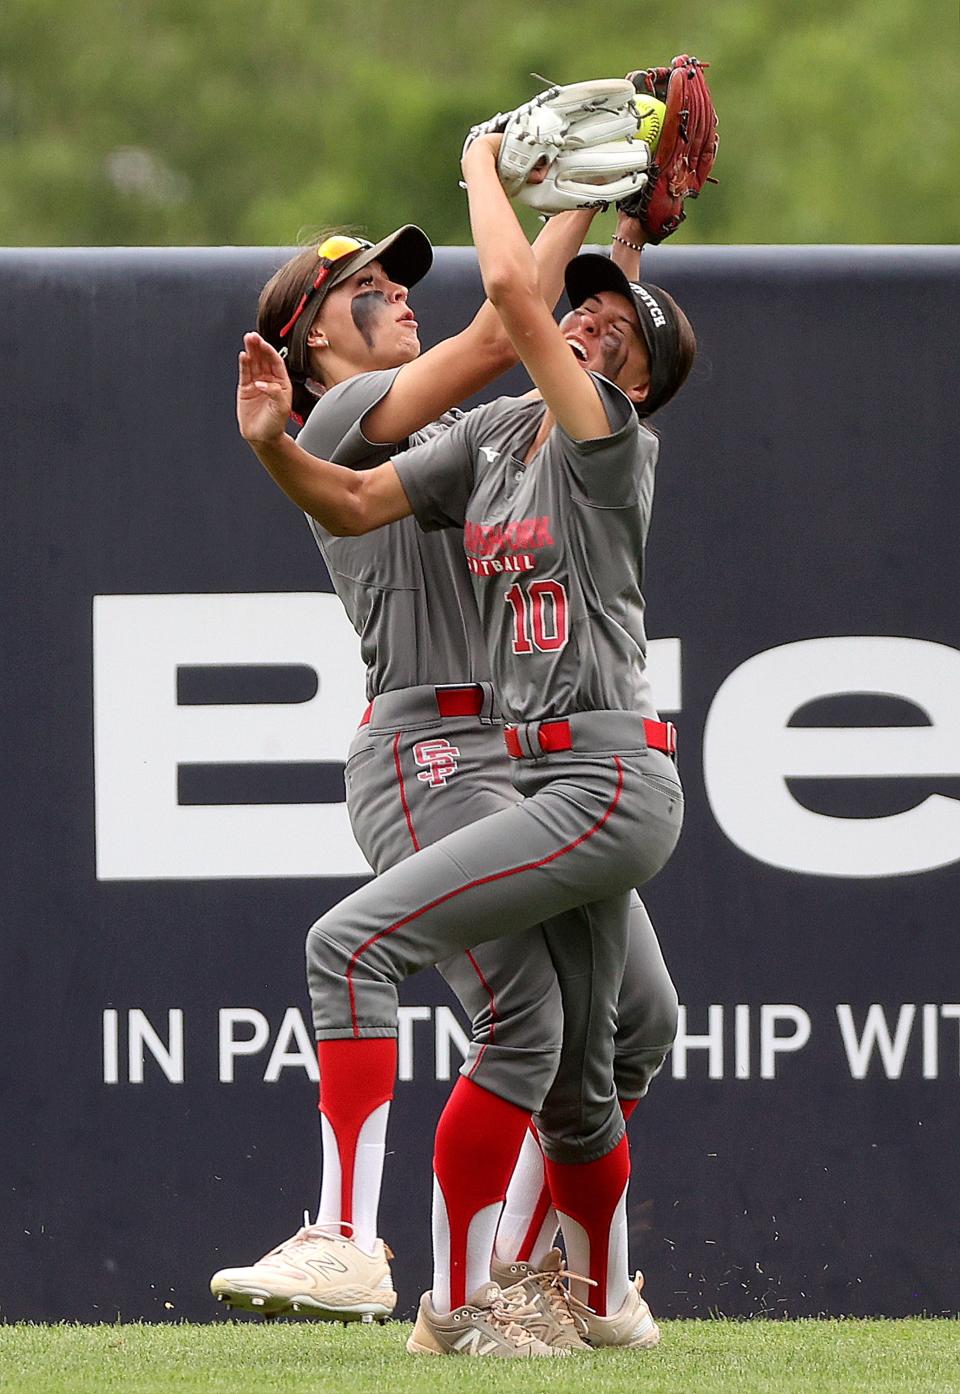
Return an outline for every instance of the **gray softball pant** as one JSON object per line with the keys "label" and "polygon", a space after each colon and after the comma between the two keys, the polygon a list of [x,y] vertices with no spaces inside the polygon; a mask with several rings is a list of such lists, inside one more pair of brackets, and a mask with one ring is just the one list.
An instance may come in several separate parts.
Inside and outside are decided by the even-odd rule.
{"label": "gray softball pant", "polygon": [[[518,761],[507,761],[491,699],[479,717],[439,717],[434,689],[412,689],[376,699],[372,719],[353,742],[347,768],[348,805],[359,842],[374,868],[391,868],[322,917],[307,936],[308,973],[317,1039],[395,1035],[398,981],[425,965],[438,962],[474,1021],[474,1037],[463,1072],[492,1091],[536,1113],[547,1154],[561,1161],[590,1161],[615,1147],[624,1127],[616,1097],[638,1097],[659,1067],[676,1031],[676,998],[647,915],[631,891],[663,866],[679,834],[683,801],[674,763],[646,746],[642,719],[627,713],[581,713],[570,720],[575,749]],[[628,962],[632,970],[623,1004],[619,1051],[615,1051],[617,1003]]]}
{"label": "gray softball pant", "polygon": [[[356,841],[377,875],[446,835],[518,802],[490,684],[477,684],[459,691],[476,696],[480,710],[471,715],[441,715],[437,688],[428,685],[378,696],[352,742],[346,767],[347,807]],[[472,1021],[472,1040],[461,1072],[495,1094],[532,1111],[539,1107],[558,1067],[562,1025],[558,978],[546,935],[538,925],[444,959],[437,966]],[[632,892],[626,963],[619,996],[614,1068],[617,1093],[621,1099],[640,1099],[664,1062],[677,1032],[678,1000],[653,925],[637,893]],[[449,700],[451,688],[439,690]]]}

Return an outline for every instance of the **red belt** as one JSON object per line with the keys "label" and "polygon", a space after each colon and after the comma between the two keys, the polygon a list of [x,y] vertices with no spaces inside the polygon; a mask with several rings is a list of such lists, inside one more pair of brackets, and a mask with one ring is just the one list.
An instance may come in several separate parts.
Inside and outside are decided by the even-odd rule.
{"label": "red belt", "polygon": [[[565,720],[542,721],[536,729],[539,746],[544,753],[561,752],[573,749],[573,740],[569,721]],[[677,732],[673,723],[643,719],[647,746],[672,756],[677,752]],[[525,758],[516,727],[506,726],[503,732],[508,755],[515,759]]]}
{"label": "red belt", "polygon": [[[483,687],[475,684],[464,686],[439,686],[435,688],[436,701],[439,714],[444,717],[480,716],[483,710],[485,698]],[[372,701],[367,707],[359,723],[361,727],[370,723],[374,703]]]}

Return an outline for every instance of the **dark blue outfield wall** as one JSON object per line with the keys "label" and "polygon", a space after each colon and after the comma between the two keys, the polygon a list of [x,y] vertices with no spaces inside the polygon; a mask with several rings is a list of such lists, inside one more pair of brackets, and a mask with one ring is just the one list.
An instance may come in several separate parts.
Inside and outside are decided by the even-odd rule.
{"label": "dark blue outfield wall", "polygon": [[[345,821],[341,759],[364,702],[356,647],[303,522],[237,437],[233,415],[235,356],[262,283],[283,256],[273,250],[2,251],[2,681],[0,1315],[6,1319],[216,1318],[207,1279],[221,1265],[252,1260],[294,1230],[315,1199],[318,1135],[301,958],[305,928],[365,874]],[[664,249],[650,253],[647,274],[674,292],[698,328],[701,354],[691,383],[658,420],[664,444],[647,572],[656,692],[679,726],[689,810],[680,850],[647,894],[685,1009],[673,1060],[633,1118],[632,1259],[646,1269],[653,1308],[662,1315],[955,1312],[957,1307],[960,1049],[960,586],[957,579],[956,327],[960,257],[956,249]],[[407,984],[382,1221],[407,1314],[429,1276],[429,1169],[432,1128],[459,1062],[463,1026],[433,974]],[[433,340],[462,326],[480,298],[472,252],[442,251],[414,303]]]}

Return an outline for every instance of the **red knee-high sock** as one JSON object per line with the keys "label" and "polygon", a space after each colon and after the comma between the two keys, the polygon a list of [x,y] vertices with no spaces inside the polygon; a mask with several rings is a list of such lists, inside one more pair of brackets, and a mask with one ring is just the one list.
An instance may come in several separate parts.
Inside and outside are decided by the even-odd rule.
{"label": "red knee-high sock", "polygon": [[[517,1207],[526,1206],[529,1218],[519,1242],[513,1241],[513,1233],[505,1235],[498,1231],[496,1251],[505,1260],[539,1263],[545,1255],[545,1251],[553,1241],[557,1228],[556,1215],[550,1220],[551,1213],[556,1207],[550,1192],[542,1157],[538,1160],[543,1179],[531,1207],[531,1176],[520,1176],[521,1169],[532,1173],[538,1163],[529,1142],[525,1140],[526,1146],[522,1148],[518,1165],[508,1189],[505,1219],[511,1215],[511,1199],[517,1191]],[[636,1099],[621,1100],[620,1104],[624,1119],[628,1120],[640,1101]],[[530,1134],[538,1149],[540,1145],[536,1126],[531,1121]],[[516,1215],[512,1217],[516,1229]]]}
{"label": "red knee-high sock", "polygon": [[461,1306],[478,1287],[490,1280],[490,1264],[497,1221],[529,1119],[529,1113],[460,1076],[440,1119],[435,1140],[434,1167],[434,1304],[439,1312]]}
{"label": "red knee-high sock", "polygon": [[[364,1247],[369,1247],[375,1234],[382,1166],[382,1138],[386,1128],[386,1116],[393,1094],[397,1060],[397,1040],[390,1038],[323,1040],[316,1045],[320,1073],[319,1108],[326,1125],[324,1133],[323,1177],[318,1222],[345,1222],[341,1233],[355,1235]],[[357,1166],[358,1146],[365,1123],[367,1127],[367,1166]]]}
{"label": "red knee-high sock", "polygon": [[619,1144],[607,1155],[593,1162],[577,1165],[560,1164],[546,1159],[547,1179],[563,1232],[570,1270],[590,1277],[597,1286],[590,1288],[587,1302],[601,1315],[607,1315],[608,1303],[613,1311],[619,1310],[627,1289],[626,1267],[627,1263],[625,1197],[630,1172],[629,1145],[625,1134]]}

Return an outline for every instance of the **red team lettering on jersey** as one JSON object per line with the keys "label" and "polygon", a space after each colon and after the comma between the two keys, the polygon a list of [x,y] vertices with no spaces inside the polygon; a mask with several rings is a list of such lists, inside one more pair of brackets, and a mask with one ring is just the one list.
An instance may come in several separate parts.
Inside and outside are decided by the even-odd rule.
{"label": "red team lettering on jersey", "polygon": [[543,546],[553,546],[549,517],[534,517],[534,519],[517,519],[510,523],[464,523],[464,547],[467,551],[467,569],[476,576],[501,576],[505,572],[532,572],[537,563],[533,553]]}
{"label": "red team lettering on jersey", "polygon": [[[549,516],[540,515],[498,524],[485,524],[467,521],[464,527],[464,539],[468,568],[475,575],[486,576],[534,571],[537,561],[533,551],[554,545]],[[567,642],[569,609],[566,590],[558,580],[534,581],[525,588],[518,581],[506,592],[505,601],[512,607],[515,627],[512,648],[515,653],[554,652],[564,648]]]}
{"label": "red team lettering on jersey", "polygon": [[456,773],[459,767],[457,762],[460,755],[460,749],[444,738],[435,738],[417,743],[413,748],[414,758],[417,765],[425,767],[417,775],[417,780],[433,788],[446,786],[446,781]]}
{"label": "red team lettering on jersey", "polygon": [[507,573],[521,573],[533,570],[536,565],[535,550],[553,545],[549,516],[536,516],[499,524],[485,524],[467,521],[464,527],[464,541],[468,568],[474,575],[486,576]]}
{"label": "red team lettering on jersey", "polygon": [[464,526],[464,545],[468,554],[478,558],[495,556],[507,552],[530,552],[555,544],[550,529],[550,518],[546,516],[537,516],[511,521],[505,524],[486,524],[467,521]]}

